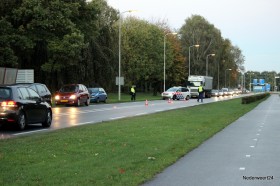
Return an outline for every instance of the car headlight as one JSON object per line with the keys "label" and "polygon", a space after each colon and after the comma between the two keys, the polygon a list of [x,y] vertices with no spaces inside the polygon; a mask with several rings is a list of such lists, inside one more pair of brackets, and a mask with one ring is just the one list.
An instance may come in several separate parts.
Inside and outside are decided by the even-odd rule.
{"label": "car headlight", "polygon": [[74,100],[75,99],[77,98],[76,95],[71,95],[69,98]]}
{"label": "car headlight", "polygon": [[55,100],[59,100],[60,98],[59,94],[58,96],[57,94],[55,97]]}

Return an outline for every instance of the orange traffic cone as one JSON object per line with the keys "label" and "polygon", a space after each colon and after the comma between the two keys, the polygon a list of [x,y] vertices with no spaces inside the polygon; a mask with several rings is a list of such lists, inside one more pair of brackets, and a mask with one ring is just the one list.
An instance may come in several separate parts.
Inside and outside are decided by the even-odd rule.
{"label": "orange traffic cone", "polygon": [[148,106],[148,101],[146,99],[145,103],[145,106]]}

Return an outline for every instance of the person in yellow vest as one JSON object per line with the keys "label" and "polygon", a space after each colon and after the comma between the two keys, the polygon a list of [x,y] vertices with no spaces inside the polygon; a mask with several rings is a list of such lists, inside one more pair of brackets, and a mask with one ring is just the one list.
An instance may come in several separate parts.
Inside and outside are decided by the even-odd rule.
{"label": "person in yellow vest", "polygon": [[135,101],[136,97],[136,95],[135,86],[132,86],[130,90],[131,97],[131,101]]}
{"label": "person in yellow vest", "polygon": [[197,101],[198,103],[200,98],[201,102],[203,102],[204,93],[204,89],[202,85],[202,83],[198,88],[198,93],[199,93]]}

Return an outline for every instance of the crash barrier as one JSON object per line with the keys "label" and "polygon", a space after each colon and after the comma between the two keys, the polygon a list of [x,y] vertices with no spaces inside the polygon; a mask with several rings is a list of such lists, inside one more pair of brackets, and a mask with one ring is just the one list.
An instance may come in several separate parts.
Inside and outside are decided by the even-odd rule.
{"label": "crash barrier", "polygon": [[267,98],[271,95],[268,93],[261,93],[263,94],[259,94],[250,96],[242,97],[242,104],[248,104],[262,99]]}

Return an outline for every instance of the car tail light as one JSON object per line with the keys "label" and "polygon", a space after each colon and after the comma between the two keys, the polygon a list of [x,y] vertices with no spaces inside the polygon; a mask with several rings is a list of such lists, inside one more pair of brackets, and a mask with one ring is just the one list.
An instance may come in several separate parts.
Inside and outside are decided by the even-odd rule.
{"label": "car tail light", "polygon": [[58,96],[57,94],[55,97],[55,100],[59,100],[60,98],[59,94]]}
{"label": "car tail light", "polygon": [[17,106],[16,102],[12,101],[4,101],[1,103],[1,107],[17,107]]}

